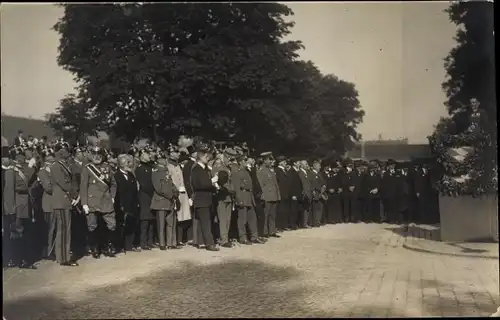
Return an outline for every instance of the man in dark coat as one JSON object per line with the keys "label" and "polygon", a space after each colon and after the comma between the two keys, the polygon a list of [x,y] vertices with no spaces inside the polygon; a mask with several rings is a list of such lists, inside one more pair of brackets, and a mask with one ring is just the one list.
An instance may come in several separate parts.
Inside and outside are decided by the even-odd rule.
{"label": "man in dark coat", "polygon": [[218,176],[214,176],[211,180],[209,168],[207,166],[209,158],[209,149],[205,146],[200,146],[197,151],[197,161],[191,171],[191,183],[193,199],[194,217],[198,222],[202,235],[206,250],[211,251],[219,251],[219,247],[215,246],[213,236],[211,231],[212,221],[212,216],[210,210],[212,206],[213,195],[216,190],[215,184],[218,182]]}
{"label": "man in dark coat", "polygon": [[73,149],[73,160],[70,165],[70,168],[72,176],[72,185],[71,196],[79,201],[72,207],[72,241],[71,245],[73,253],[78,256],[83,255],[89,255],[90,251],[87,245],[87,235],[88,231],[86,217],[83,211],[79,195],[82,169],[87,164],[84,153],[84,148],[77,144]]}
{"label": "man in dark coat", "polygon": [[135,171],[135,176],[139,185],[140,226],[140,245],[143,250],[152,250],[154,243],[153,241],[155,216],[150,207],[153,194],[152,175],[152,161],[150,153],[145,149],[140,150],[140,162]]}
{"label": "man in dark coat", "polygon": [[395,169],[396,165],[395,161],[390,158],[387,162],[386,170],[384,170],[382,177],[382,189],[383,203],[385,214],[385,220],[390,223],[397,223],[400,217],[398,212],[399,204],[399,194],[398,175]]}
{"label": "man in dark coat", "polygon": [[278,207],[276,221],[276,226],[278,231],[289,230],[288,221],[288,216],[290,207],[290,203],[291,199],[289,190],[290,186],[288,177],[288,173],[285,168],[287,163],[286,158],[282,156],[278,156],[276,160],[278,165],[275,169],[276,177],[278,183],[281,199],[278,204]]}
{"label": "man in dark coat", "polygon": [[369,170],[363,176],[361,191],[364,197],[364,222],[380,222],[381,218],[380,211],[380,203],[381,179],[378,173],[378,167],[375,161],[370,162]]}
{"label": "man in dark coat", "polygon": [[317,227],[321,226],[324,206],[324,203],[326,199],[326,182],[321,174],[321,160],[315,158],[311,163],[311,174],[310,174],[312,194],[312,211],[311,209],[312,217],[312,226]]}
{"label": "man in dark coat", "polygon": [[115,198],[115,211],[117,215],[117,228],[123,236],[122,238],[123,242],[120,248],[116,249],[123,249],[126,251],[133,251],[137,252],[141,251],[140,248],[135,241],[140,235],[139,195],[138,188],[138,183],[132,171],[130,157],[122,154],[118,158],[118,164],[119,168],[114,174],[117,185],[117,190]]}
{"label": "man in dark coat", "polygon": [[[192,169],[196,163],[196,153],[192,147],[189,147],[188,150],[189,155],[189,159],[185,162],[182,171],[185,184],[186,192],[189,198],[189,203],[191,207],[192,213],[191,211],[192,216],[194,215],[193,206],[193,192],[192,187],[190,182],[191,178]],[[195,218],[191,220],[191,225],[190,229],[192,234],[192,245],[197,246],[203,244],[203,238],[201,235],[201,231],[198,226],[198,222]]]}
{"label": "man in dark coat", "polygon": [[353,163],[350,159],[345,159],[345,170],[343,182],[343,192],[342,196],[343,200],[343,218],[344,222],[356,222],[359,218],[359,199],[358,199],[360,183],[360,177]]}
{"label": "man in dark coat", "polygon": [[328,173],[327,184],[328,193],[329,195],[327,203],[328,219],[329,223],[340,223],[343,221],[342,210],[343,178],[343,172],[342,167],[335,163],[331,163],[331,171]]}
{"label": "man in dark coat", "polygon": [[296,230],[299,226],[299,221],[300,207],[302,192],[302,185],[301,180],[299,176],[299,169],[300,171],[299,163],[299,159],[291,159],[289,164],[289,168],[287,172],[289,188],[290,205],[288,215],[288,227],[293,230]]}

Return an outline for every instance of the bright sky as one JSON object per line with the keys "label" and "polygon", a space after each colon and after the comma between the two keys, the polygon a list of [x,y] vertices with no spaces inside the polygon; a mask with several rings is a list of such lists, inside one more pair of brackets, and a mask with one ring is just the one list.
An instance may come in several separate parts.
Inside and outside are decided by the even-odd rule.
{"label": "bright sky", "polygon": [[[297,22],[289,39],[302,40],[306,48],[300,53],[303,59],[313,61],[323,73],[333,73],[342,79],[356,83],[360,101],[366,113],[363,123],[359,129],[364,139],[376,139],[380,133],[384,139],[407,137],[411,143],[426,143],[426,137],[432,130],[439,117],[446,114],[443,104],[445,97],[440,87],[444,79],[443,59],[454,45],[453,38],[456,28],[448,19],[443,10],[448,6],[448,2],[433,1],[429,2],[392,2],[388,3],[334,2],[286,3],[296,13],[291,19]],[[46,4],[1,4],[1,106],[4,114],[42,118],[44,114],[53,111],[62,97],[73,90],[74,83],[71,75],[61,69],[56,63],[58,40],[58,34],[50,29],[62,14],[61,8]]]}

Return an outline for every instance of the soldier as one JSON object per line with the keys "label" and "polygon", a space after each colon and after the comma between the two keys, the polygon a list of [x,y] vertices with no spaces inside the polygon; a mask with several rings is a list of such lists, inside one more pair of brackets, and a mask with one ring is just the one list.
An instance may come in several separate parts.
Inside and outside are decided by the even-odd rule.
{"label": "soldier", "polygon": [[54,150],[47,148],[42,151],[44,162],[38,173],[38,178],[43,189],[42,202],[42,210],[44,214],[43,236],[43,244],[42,257],[45,258],[50,259],[52,253],[55,245],[54,238],[56,230],[56,219],[53,211],[52,202],[52,193],[53,193],[50,169],[55,161]]}
{"label": "soldier", "polygon": [[68,161],[70,156],[69,149],[69,145],[65,142],[58,142],[54,147],[56,160],[50,169],[51,175],[52,191],[52,206],[56,220],[56,234],[55,245],[56,261],[65,266],[78,266],[77,262],[71,257],[71,212],[72,206],[77,203],[77,199],[72,198],[71,192],[72,184],[72,175]]}
{"label": "soldier", "polygon": [[[191,216],[194,217],[193,202],[193,192],[191,184],[191,175],[192,169],[197,162],[196,157],[197,157],[196,153],[192,147],[187,148],[188,154],[188,158],[185,163],[183,169],[183,177],[185,182],[186,192],[189,198],[189,204],[191,208]],[[201,231],[198,227],[198,220],[193,218],[191,226],[192,236],[192,245],[195,246],[201,245],[203,241],[203,237],[201,235]]]}
{"label": "soldier", "polygon": [[[114,209],[114,201],[117,189],[116,182],[109,165],[106,161],[104,151],[97,146],[90,149],[92,161],[83,168],[81,176],[80,193],[81,201],[83,210],[87,216],[87,223],[89,234],[88,242],[91,249],[92,257],[98,259],[102,253],[109,257],[115,257],[116,252],[115,249],[119,239],[116,229],[116,215]],[[98,237],[96,230],[98,226],[98,218],[102,218],[105,223],[105,229],[101,232],[102,237]]]}
{"label": "soldier", "polygon": [[230,148],[226,148],[224,152],[224,156],[218,166],[213,168],[213,176],[218,175],[218,184],[219,188],[216,195],[217,206],[216,208],[219,225],[219,234],[221,247],[231,248],[233,245],[229,240],[229,234],[231,222],[231,216],[233,209],[233,200],[235,193],[232,183],[231,172],[231,168],[235,166],[235,159],[239,154]]}
{"label": "soldier", "polygon": [[317,227],[321,226],[322,222],[322,217],[324,208],[324,204],[328,197],[326,194],[326,182],[320,173],[321,171],[321,160],[315,158],[311,163],[311,173],[308,177],[311,179],[312,197],[312,206],[311,210],[312,216],[311,222],[313,227]]}
{"label": "soldier", "polygon": [[302,216],[301,218],[302,228],[311,228],[309,221],[310,220],[312,200],[312,190],[311,181],[309,177],[309,166],[306,160],[302,160],[300,163],[299,177],[301,181],[302,188],[301,203],[301,212]]}
{"label": "soldier", "polygon": [[[236,162],[232,163],[231,168],[231,179],[235,194],[235,204],[237,215],[237,219],[239,243],[249,245],[255,243],[265,243],[258,235],[257,217],[255,211],[255,201],[253,189],[253,183],[250,172],[247,167],[247,159],[244,153],[239,153],[236,157]],[[249,232],[248,237],[246,230],[248,225]]]}
{"label": "soldier", "polygon": [[120,239],[122,242],[124,252],[129,251],[137,252],[141,251],[136,241],[140,234],[139,205],[138,186],[137,181],[132,171],[133,163],[133,158],[132,156],[121,154],[117,160],[119,168],[114,175],[117,186],[117,190],[115,198],[115,209],[117,221],[117,229],[121,235]]}
{"label": "soldier", "polygon": [[139,187],[140,223],[141,227],[140,232],[140,245],[142,250],[151,250],[154,244],[153,242],[154,224],[153,222],[156,218],[150,209],[152,198],[154,192],[152,182],[152,158],[150,152],[146,149],[141,149],[139,158],[140,162],[135,171],[135,174]]}
{"label": "soldier", "polygon": [[289,190],[290,186],[288,176],[288,172],[285,168],[287,164],[286,157],[280,156],[276,158],[278,165],[275,169],[276,177],[278,183],[281,199],[278,204],[276,223],[277,231],[289,230],[288,221],[288,216],[290,208],[290,204],[291,198]]}
{"label": "soldier", "polygon": [[152,169],[152,181],[154,191],[151,204],[151,209],[155,211],[158,230],[158,234],[160,246],[160,250],[173,249],[179,249],[176,238],[177,212],[178,198],[179,192],[174,183],[173,182],[167,167],[167,155],[161,152],[158,156],[156,167]]}
{"label": "soldier", "polygon": [[198,222],[202,235],[206,250],[211,251],[219,251],[219,248],[214,245],[214,241],[211,229],[212,222],[210,209],[212,205],[213,194],[217,189],[213,186],[218,180],[218,176],[214,176],[211,180],[210,176],[210,172],[207,166],[209,159],[209,149],[205,146],[199,146],[197,153],[197,161],[191,171],[191,183],[193,195],[194,218]]}
{"label": "soldier", "polygon": [[357,171],[354,167],[352,161],[346,158],[345,163],[345,171],[343,183],[343,216],[344,222],[354,222],[358,220],[359,214],[359,202],[358,198],[359,190],[360,177]]}
{"label": "soldier", "polygon": [[287,172],[288,178],[289,189],[290,205],[288,216],[288,227],[293,230],[296,230],[298,227],[300,209],[301,203],[302,189],[302,185],[301,180],[299,176],[299,172],[300,168],[298,159],[290,159]]}
{"label": "soldier", "polygon": [[264,237],[280,237],[277,233],[276,224],[277,205],[281,199],[281,197],[276,175],[272,167],[274,162],[271,152],[265,152],[260,155],[263,157],[264,162],[260,169],[257,172],[257,178],[262,190],[261,200],[264,200],[264,226],[263,233]]}

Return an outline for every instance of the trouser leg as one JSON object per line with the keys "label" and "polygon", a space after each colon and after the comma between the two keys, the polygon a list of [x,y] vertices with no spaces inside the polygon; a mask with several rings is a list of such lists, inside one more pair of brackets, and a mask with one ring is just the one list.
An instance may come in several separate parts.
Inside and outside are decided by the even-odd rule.
{"label": "trouser leg", "polygon": [[157,210],[156,213],[156,224],[158,237],[160,246],[165,247],[166,245],[166,234],[165,230],[166,224],[166,216],[167,212],[164,210]]}
{"label": "trouser leg", "polygon": [[206,246],[210,246],[214,244],[213,237],[211,231],[211,221],[210,208],[195,208],[195,217],[198,222],[199,226],[200,229],[202,234],[203,240],[202,240]]}
{"label": "trouser leg", "polygon": [[71,261],[71,257],[70,253],[71,249],[71,210],[55,210],[56,220],[56,226],[57,230],[55,242],[56,261],[60,263],[66,263]]}
{"label": "trouser leg", "polygon": [[228,242],[229,240],[229,233],[231,221],[232,205],[232,203],[226,202],[219,202],[217,206],[217,210],[219,225],[219,229],[220,243],[223,244]]}
{"label": "trouser leg", "polygon": [[172,247],[177,245],[176,234],[177,219],[177,215],[176,212],[171,211],[167,211],[166,214],[166,244],[168,247]]}
{"label": "trouser leg", "polygon": [[246,218],[249,231],[249,234],[250,240],[256,240],[258,237],[258,231],[257,218],[256,213],[254,207],[249,207],[246,213]]}
{"label": "trouser leg", "polygon": [[44,214],[45,222],[47,227],[46,250],[44,248],[44,257],[47,258],[51,256],[54,251],[55,244],[56,226],[57,221],[56,216],[54,212],[47,212],[45,213]]}
{"label": "trouser leg", "polygon": [[243,241],[246,240],[247,236],[246,228],[247,220],[247,213],[249,209],[248,207],[238,207],[237,211],[238,217],[237,223],[238,225],[238,235],[239,241]]}

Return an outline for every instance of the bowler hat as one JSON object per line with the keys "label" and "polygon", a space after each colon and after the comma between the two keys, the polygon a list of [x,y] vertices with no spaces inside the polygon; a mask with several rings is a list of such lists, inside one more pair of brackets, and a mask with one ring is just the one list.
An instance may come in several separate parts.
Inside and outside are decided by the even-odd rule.
{"label": "bowler hat", "polygon": [[280,163],[287,160],[286,157],[282,156],[277,156],[276,159],[277,162]]}

